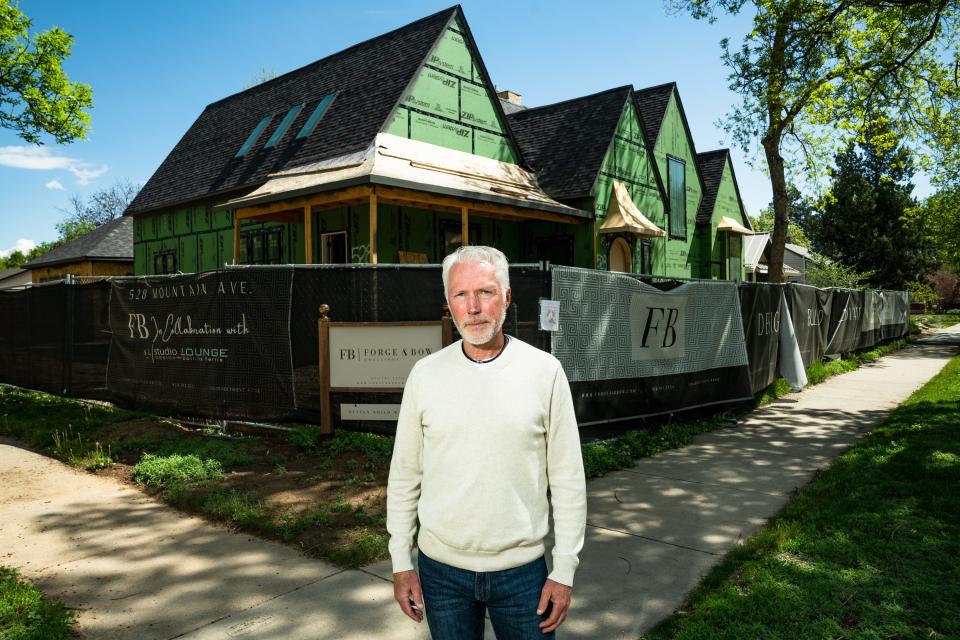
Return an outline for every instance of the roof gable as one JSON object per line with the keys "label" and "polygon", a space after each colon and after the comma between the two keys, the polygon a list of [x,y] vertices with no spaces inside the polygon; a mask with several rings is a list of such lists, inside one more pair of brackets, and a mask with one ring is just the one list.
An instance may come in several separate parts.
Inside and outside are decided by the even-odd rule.
{"label": "roof gable", "polygon": [[625,105],[630,99],[632,87],[626,86],[541,107],[529,108],[508,115],[509,122],[524,155],[532,169],[536,171],[541,188],[556,200],[590,196],[603,162],[610,147]]}
{"label": "roof gable", "polygon": [[[450,22],[461,13],[458,5],[354,46],[239,93],[208,105],[128,207],[127,213],[139,213],[189,201],[262,185],[269,173],[366,148],[382,128],[413,77]],[[296,136],[321,101],[333,94],[334,98],[308,137]],[[303,105],[275,146],[264,148],[267,141],[293,106]],[[268,116],[273,116],[245,155],[237,154],[254,129]]]}
{"label": "roof gable", "polygon": [[497,96],[471,32],[459,11],[449,22],[407,87],[381,132],[515,164],[523,164],[522,155],[513,137],[501,102]]}
{"label": "roof gable", "polygon": [[123,216],[101,225],[74,240],[59,246],[24,264],[23,267],[30,269],[64,263],[92,260],[132,261],[134,256],[133,237],[133,218],[128,216]]}
{"label": "roof gable", "polygon": [[677,87],[675,81],[652,87],[634,91],[635,100],[647,138],[652,146],[656,144],[671,96]]}
{"label": "roof gable", "polygon": [[722,189],[725,179],[730,182],[735,194],[737,212],[744,225],[752,230],[752,224],[743,205],[735,175],[729,149],[721,149],[697,154],[697,161],[703,180],[704,187],[703,198],[699,207],[696,220],[697,224],[711,224],[716,210],[718,195]]}

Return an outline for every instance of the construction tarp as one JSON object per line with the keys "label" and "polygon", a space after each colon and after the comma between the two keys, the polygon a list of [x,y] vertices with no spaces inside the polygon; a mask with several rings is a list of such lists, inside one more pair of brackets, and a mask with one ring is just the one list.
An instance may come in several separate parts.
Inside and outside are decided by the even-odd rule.
{"label": "construction tarp", "polygon": [[296,407],[290,336],[290,308],[293,268],[253,271],[239,270],[156,278],[114,279],[110,304],[110,323],[112,338],[106,381],[111,393],[136,405],[169,411],[187,407],[192,415],[238,415],[252,418],[292,414]]}
{"label": "construction tarp", "polygon": [[552,353],[560,360],[571,383],[577,414],[581,427],[745,400],[752,397],[744,336],[736,284],[729,282],[689,282],[665,292],[630,275],[567,267],[553,267],[552,297],[560,302],[560,330],[552,335]]}
{"label": "construction tarp", "polygon": [[829,338],[829,327],[832,305],[832,291],[799,284],[789,284],[784,288],[804,367],[809,367],[812,363],[820,361],[826,352],[826,348]]}

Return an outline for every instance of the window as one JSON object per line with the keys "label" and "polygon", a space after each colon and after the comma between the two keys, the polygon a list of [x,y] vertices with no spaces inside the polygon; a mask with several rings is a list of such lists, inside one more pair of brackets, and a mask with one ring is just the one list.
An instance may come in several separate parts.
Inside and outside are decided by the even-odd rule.
{"label": "window", "polygon": [[[462,229],[460,221],[446,220],[440,222],[441,247],[443,252],[440,257],[441,259],[454,251],[462,245]],[[473,245],[482,244],[481,229],[478,224],[469,224],[469,243]]]}
{"label": "window", "polygon": [[241,147],[235,157],[239,158],[245,156],[263,131],[269,124],[273,117],[273,114],[263,117]]}
{"label": "window", "polygon": [[640,259],[641,263],[640,268],[640,273],[651,275],[653,274],[653,242],[650,240],[642,240],[640,248]]}
{"label": "window", "polygon": [[536,240],[537,257],[537,262],[548,262],[553,265],[574,266],[574,240],[572,235],[559,235],[545,238],[540,238]]}
{"label": "window", "polygon": [[177,249],[167,249],[165,250],[159,250],[154,252],[154,275],[177,273]]}
{"label": "window", "polygon": [[347,230],[334,232],[322,233],[320,237],[321,264],[340,264],[347,263],[347,249],[348,245],[347,236]]}
{"label": "window", "polygon": [[283,264],[283,229],[279,228],[257,229],[240,233],[240,264]]}
{"label": "window", "polygon": [[686,239],[686,187],[685,164],[682,160],[667,156],[667,168],[669,188],[669,232],[671,237]]}
{"label": "window", "polygon": [[300,139],[309,136],[332,102],[336,94],[332,93],[322,98],[306,122],[295,138]]}
{"label": "window", "polygon": [[290,109],[281,121],[277,128],[268,140],[264,148],[271,148],[275,146],[289,127],[292,122],[299,113],[303,106],[304,105],[294,105],[296,106],[290,108]]}

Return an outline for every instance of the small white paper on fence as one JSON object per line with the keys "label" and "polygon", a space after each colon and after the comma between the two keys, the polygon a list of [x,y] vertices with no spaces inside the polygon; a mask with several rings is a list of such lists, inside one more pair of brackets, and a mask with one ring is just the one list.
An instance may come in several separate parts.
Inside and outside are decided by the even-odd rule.
{"label": "small white paper on fence", "polygon": [[539,326],[540,330],[555,332],[560,330],[560,301],[556,300],[552,300],[540,299],[540,305]]}

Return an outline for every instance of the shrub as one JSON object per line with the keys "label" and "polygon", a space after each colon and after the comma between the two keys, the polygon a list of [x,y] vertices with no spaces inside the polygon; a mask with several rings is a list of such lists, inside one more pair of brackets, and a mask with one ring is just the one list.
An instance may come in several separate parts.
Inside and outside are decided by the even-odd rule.
{"label": "shrub", "polygon": [[287,439],[290,444],[303,448],[310,449],[315,449],[319,447],[322,441],[323,435],[321,432],[321,427],[318,425],[307,424],[296,428],[295,430],[288,434]]}
{"label": "shrub", "polygon": [[223,467],[219,461],[211,459],[202,459],[195,455],[186,455],[174,454],[165,456],[150,454],[145,454],[141,460],[134,468],[134,481],[150,486],[161,486],[172,481],[184,483],[191,482],[203,482],[221,478],[223,474]]}

